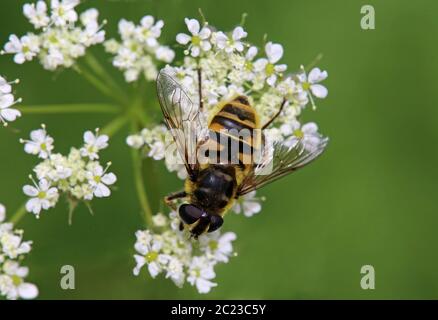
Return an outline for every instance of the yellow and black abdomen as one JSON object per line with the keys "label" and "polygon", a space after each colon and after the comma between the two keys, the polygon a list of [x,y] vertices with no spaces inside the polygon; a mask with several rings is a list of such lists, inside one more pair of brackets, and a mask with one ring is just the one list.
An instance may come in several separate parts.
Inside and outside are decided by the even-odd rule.
{"label": "yellow and black abdomen", "polygon": [[259,119],[254,109],[250,106],[246,97],[238,96],[219,105],[209,121],[209,139],[200,148],[200,152],[209,159],[206,163],[201,164],[200,170],[195,181],[186,180],[185,190],[190,196],[190,202],[206,210],[209,214],[224,215],[232,205],[236,196],[238,187],[252,168],[254,152],[260,149],[261,136]]}
{"label": "yellow and black abdomen", "polygon": [[217,149],[217,155],[222,160],[221,163],[225,163],[238,165],[243,172],[247,172],[255,160],[253,159],[255,152],[259,151],[261,144],[261,135],[259,118],[255,110],[249,103],[247,98],[243,96],[238,96],[228,101],[223,103],[218,106],[209,123],[210,135],[211,141],[210,146],[210,150]]}

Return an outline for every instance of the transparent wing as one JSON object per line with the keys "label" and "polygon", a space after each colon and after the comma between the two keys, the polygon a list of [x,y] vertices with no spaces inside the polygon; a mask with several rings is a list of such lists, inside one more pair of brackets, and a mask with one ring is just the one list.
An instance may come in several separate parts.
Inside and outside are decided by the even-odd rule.
{"label": "transparent wing", "polygon": [[157,79],[157,92],[165,122],[172,135],[179,153],[187,170],[189,176],[193,176],[197,171],[199,167],[196,154],[197,156],[198,133],[203,124],[199,110],[199,107],[194,105],[183,87],[168,73],[164,69],[159,72]]}
{"label": "transparent wing", "polygon": [[299,141],[294,145],[290,147],[281,142],[274,143],[271,149],[272,154],[267,156],[267,160],[263,161],[259,164],[255,165],[250,173],[243,181],[236,195],[241,196],[266,185],[299,169],[302,168],[311,162],[323,153],[328,143],[328,137],[320,140],[318,144],[310,150],[306,150],[303,143]]}

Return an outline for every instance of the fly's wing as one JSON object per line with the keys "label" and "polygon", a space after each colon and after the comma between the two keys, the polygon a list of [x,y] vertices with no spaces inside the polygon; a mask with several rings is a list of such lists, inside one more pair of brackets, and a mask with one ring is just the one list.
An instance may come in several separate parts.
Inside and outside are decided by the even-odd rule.
{"label": "fly's wing", "polygon": [[320,140],[316,146],[310,150],[306,150],[302,141],[300,140],[292,146],[288,146],[281,142],[274,142],[272,146],[270,155],[264,155],[267,159],[254,166],[251,172],[245,178],[242,182],[238,190],[237,195],[238,197],[260,188],[305,166],[322,154],[328,143],[328,137]]}
{"label": "fly's wing", "polygon": [[164,70],[160,70],[157,79],[157,92],[165,122],[172,135],[178,151],[183,161],[189,176],[193,176],[197,173],[199,166],[197,159],[197,155],[198,133],[203,124],[199,110],[199,107],[194,105],[183,87],[168,73]]}

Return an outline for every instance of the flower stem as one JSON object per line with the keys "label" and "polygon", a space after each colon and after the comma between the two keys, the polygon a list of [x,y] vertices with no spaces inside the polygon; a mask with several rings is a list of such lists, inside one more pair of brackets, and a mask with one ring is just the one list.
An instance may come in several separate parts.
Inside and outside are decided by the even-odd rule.
{"label": "flower stem", "polygon": [[97,75],[101,77],[101,79],[108,83],[118,94],[126,99],[126,97],[125,93],[113,78],[95,57],[91,52],[88,52],[86,56],[85,57],[85,61],[88,65],[94,72]]}
{"label": "flower stem", "polygon": [[119,116],[115,118],[103,127],[100,131],[101,134],[105,134],[111,137],[115,134],[128,122],[129,118],[127,115],[123,115],[125,116]]}
{"label": "flower stem", "polygon": [[152,227],[153,226],[152,222],[152,218],[153,214],[150,206],[145,187],[144,182],[142,170],[142,161],[139,154],[137,150],[133,149],[132,148],[131,152],[133,163],[135,185],[137,193],[143,213],[143,216],[148,226]]}
{"label": "flower stem", "polygon": [[22,113],[29,114],[48,114],[71,113],[108,113],[113,114],[119,112],[120,108],[118,106],[109,104],[63,104],[61,105],[46,105],[24,106],[18,106],[18,108]]}
{"label": "flower stem", "polygon": [[26,213],[27,212],[25,207],[25,203],[23,204],[22,204],[12,216],[9,220],[9,222],[13,223],[15,225],[23,218]]}
{"label": "flower stem", "polygon": [[79,74],[84,76],[87,81],[89,82],[105,95],[113,99],[114,99],[120,103],[124,104],[126,103],[125,99],[117,94],[110,88],[101,80],[90,72],[88,71],[84,68],[80,68],[76,65],[74,65],[73,69],[79,73]]}

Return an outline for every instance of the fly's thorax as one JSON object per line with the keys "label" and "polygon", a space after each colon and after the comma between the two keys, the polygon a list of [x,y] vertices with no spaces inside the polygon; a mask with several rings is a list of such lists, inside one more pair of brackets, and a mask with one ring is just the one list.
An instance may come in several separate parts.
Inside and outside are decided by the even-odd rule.
{"label": "fly's thorax", "polygon": [[221,215],[228,209],[229,209],[236,195],[238,183],[236,179],[238,175],[234,166],[208,165],[201,169],[196,180],[194,181],[186,180],[186,184],[185,189],[189,196],[189,202],[201,208],[211,214],[217,214]]}

